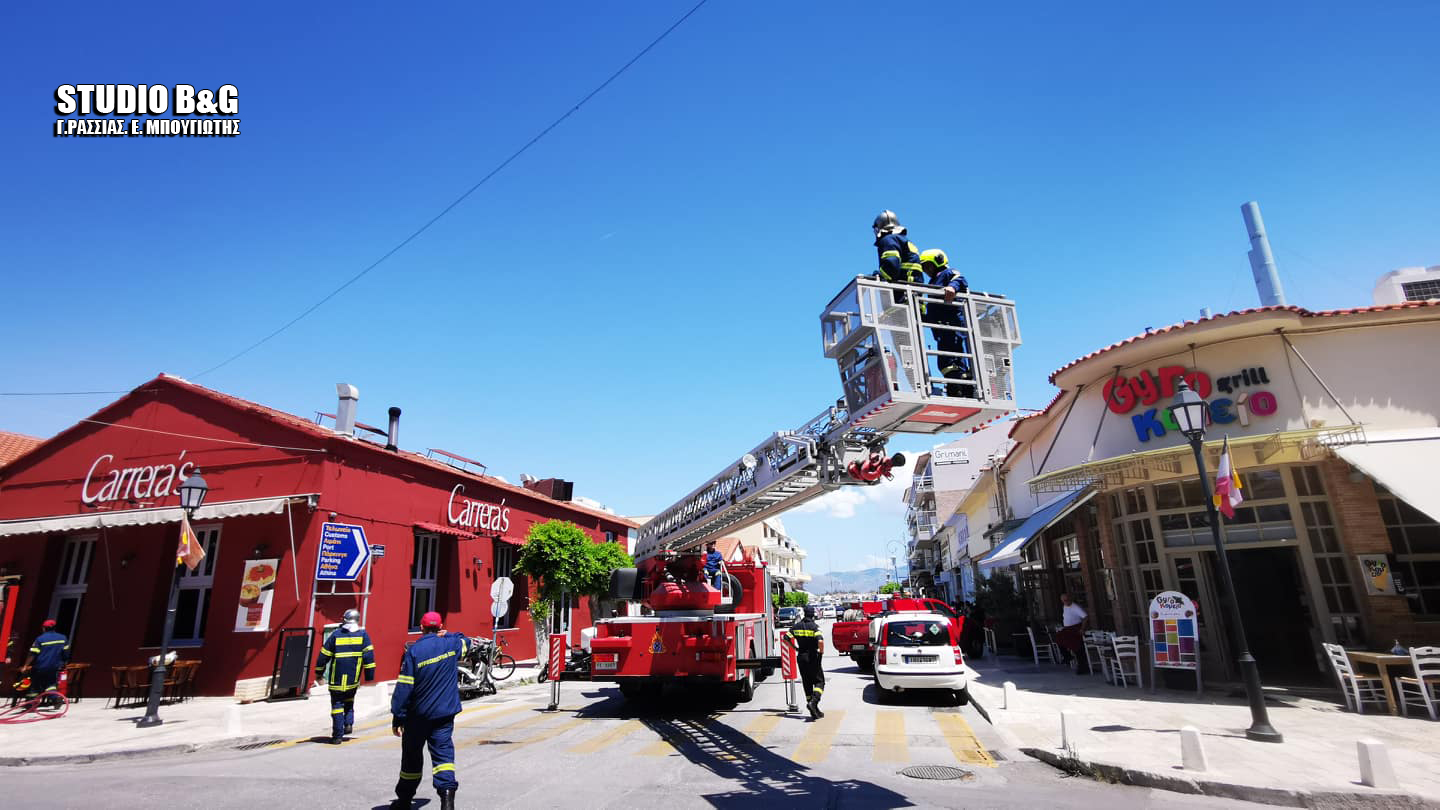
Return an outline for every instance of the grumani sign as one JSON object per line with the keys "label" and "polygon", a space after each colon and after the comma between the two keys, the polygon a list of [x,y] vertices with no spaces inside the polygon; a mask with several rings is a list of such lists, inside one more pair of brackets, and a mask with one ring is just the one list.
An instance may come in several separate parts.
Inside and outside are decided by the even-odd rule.
{"label": "grumani sign", "polygon": [[459,495],[464,491],[464,484],[457,484],[452,490],[447,509],[447,516],[451,525],[494,532],[501,534],[508,532],[510,523],[509,514],[510,510],[504,506],[505,499],[498,505],[473,500]]}
{"label": "grumani sign", "polygon": [[164,498],[173,492],[178,493],[178,486],[186,480],[195,466],[193,462],[184,460],[188,450],[180,453],[173,463],[127,467],[118,469],[110,468],[115,456],[111,454],[102,454],[92,463],[82,483],[82,502],[88,505],[107,503],[115,501],[127,501]]}

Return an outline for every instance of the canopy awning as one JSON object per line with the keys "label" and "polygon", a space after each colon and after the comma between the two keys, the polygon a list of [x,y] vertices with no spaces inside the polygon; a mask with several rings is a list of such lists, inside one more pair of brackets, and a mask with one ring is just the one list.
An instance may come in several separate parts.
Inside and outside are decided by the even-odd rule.
{"label": "canopy awning", "polygon": [[[94,512],[83,514],[6,521],[0,522],[0,537],[42,533],[70,533],[120,527],[180,522],[184,514],[183,508],[171,507]],[[319,495],[311,493],[205,504],[196,510],[192,519],[196,522],[250,516],[282,513],[288,501],[305,501]]]}
{"label": "canopy awning", "polygon": [[413,527],[420,532],[438,534],[452,537],[462,540],[477,540],[480,536],[474,533],[453,527],[435,523],[425,522],[416,522]]}
{"label": "canopy awning", "polygon": [[1335,448],[1336,454],[1384,486],[1399,498],[1435,521],[1440,522],[1440,489],[1435,486],[1433,478],[1436,463],[1440,458],[1440,428],[1367,432],[1366,442]]}
{"label": "canopy awning", "polygon": [[1045,529],[1065,516],[1092,497],[1095,491],[1089,487],[1069,493],[1035,511],[1017,527],[1010,531],[999,545],[981,559],[978,564],[982,571],[1019,562],[1025,545]]}

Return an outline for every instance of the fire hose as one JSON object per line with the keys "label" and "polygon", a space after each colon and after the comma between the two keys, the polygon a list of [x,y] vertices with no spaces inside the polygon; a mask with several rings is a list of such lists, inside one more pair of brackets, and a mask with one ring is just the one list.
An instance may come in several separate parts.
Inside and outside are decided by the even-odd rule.
{"label": "fire hose", "polygon": [[[19,700],[16,704],[0,712],[0,724],[19,724],[59,718],[67,714],[70,702],[64,694],[52,689],[36,696]],[[45,706],[46,701],[49,697],[59,701],[58,706]]]}

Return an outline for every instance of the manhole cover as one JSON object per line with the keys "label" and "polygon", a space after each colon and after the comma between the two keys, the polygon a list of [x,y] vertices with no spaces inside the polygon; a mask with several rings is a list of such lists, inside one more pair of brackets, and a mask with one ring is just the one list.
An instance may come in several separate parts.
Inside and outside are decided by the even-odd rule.
{"label": "manhole cover", "polygon": [[277,745],[286,742],[284,739],[275,739],[262,741],[236,746],[236,750],[246,751],[257,750]]}
{"label": "manhole cover", "polygon": [[945,780],[966,780],[974,778],[973,773],[956,767],[933,765],[917,765],[902,769],[900,773],[908,777],[920,779]]}

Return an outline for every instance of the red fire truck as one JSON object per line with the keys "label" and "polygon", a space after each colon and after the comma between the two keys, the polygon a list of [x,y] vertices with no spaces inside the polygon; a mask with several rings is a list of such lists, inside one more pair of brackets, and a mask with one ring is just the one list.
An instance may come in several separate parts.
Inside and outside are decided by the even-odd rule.
{"label": "red fire truck", "polygon": [[[642,615],[598,620],[587,667],[566,677],[616,682],[628,698],[672,681],[708,684],[727,689],[741,702],[752,698],[755,683],[779,666],[772,600],[776,585],[763,561],[748,559],[726,563],[718,590],[705,577],[703,542],[746,527],[841,486],[874,485],[905,463],[902,455],[886,456],[886,438],[897,432],[929,434],[968,430],[1013,412],[1015,405],[1011,360],[1020,340],[1012,301],[979,291],[959,294],[953,302],[959,314],[939,324],[933,316],[945,303],[940,288],[888,283],[857,276],[821,313],[824,355],[837,362],[845,396],[796,430],[777,432],[641,528],[635,552],[637,567],[613,572],[610,598],[641,604]],[[941,331],[959,332],[962,340],[927,340]]]}

